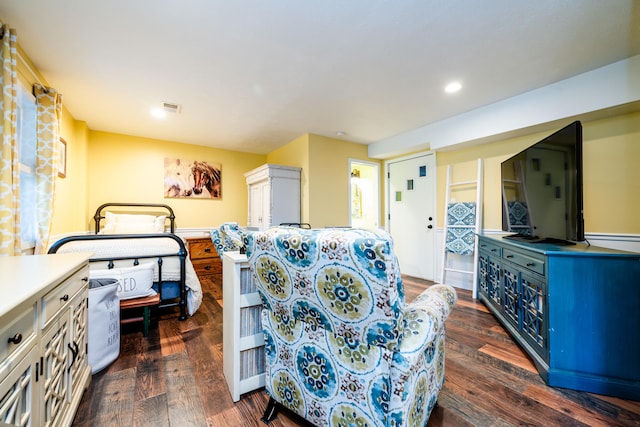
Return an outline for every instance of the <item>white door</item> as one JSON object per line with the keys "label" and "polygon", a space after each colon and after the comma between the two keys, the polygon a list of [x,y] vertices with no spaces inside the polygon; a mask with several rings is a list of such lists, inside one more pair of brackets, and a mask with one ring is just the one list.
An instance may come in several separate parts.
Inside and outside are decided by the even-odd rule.
{"label": "white door", "polygon": [[388,204],[388,228],[394,240],[394,250],[399,261],[401,273],[428,280],[434,280],[435,270],[436,215],[435,154],[426,154],[387,163],[388,179],[388,192],[387,196]]}
{"label": "white door", "polygon": [[257,183],[249,186],[249,216],[248,227],[254,227],[263,228],[263,221],[267,219],[263,217],[266,211],[265,205],[268,201],[265,192],[266,183]]}

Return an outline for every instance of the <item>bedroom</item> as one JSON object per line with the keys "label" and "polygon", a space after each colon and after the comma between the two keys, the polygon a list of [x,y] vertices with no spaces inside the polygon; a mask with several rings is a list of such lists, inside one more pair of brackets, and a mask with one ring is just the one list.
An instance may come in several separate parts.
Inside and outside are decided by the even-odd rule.
{"label": "bedroom", "polygon": [[[179,229],[185,233],[198,233],[227,221],[247,221],[247,191],[243,176],[245,172],[265,163],[282,163],[303,168],[302,219],[318,227],[348,223],[347,187],[348,175],[347,160],[351,158],[382,163],[392,157],[373,155],[366,145],[349,141],[335,136],[319,136],[306,130],[282,142],[280,147],[263,153],[253,153],[187,143],[179,138],[168,140],[156,137],[131,136],[111,129],[97,130],[88,125],[81,116],[75,117],[65,109],[60,133],[67,142],[67,176],[56,180],[56,193],[51,234],[55,238],[68,234],[92,229],[91,218],[96,206],[107,201],[164,202],[161,190],[164,157],[206,160],[222,164],[224,179],[223,200],[176,200],[171,203],[176,211]],[[622,109],[610,112],[609,117],[585,119],[585,167],[592,171],[585,185],[587,196],[585,203],[587,230],[598,244],[625,245],[638,252],[640,224],[633,213],[639,211],[638,200],[629,196],[637,193],[640,180],[635,164],[640,157],[637,143],[640,133],[638,111]],[[499,178],[495,172],[497,164],[512,153],[544,136],[549,131],[531,128],[514,137],[508,131],[495,141],[473,146],[460,145],[438,149],[438,206],[442,206],[444,197],[444,171],[447,164],[466,165],[480,157],[485,158],[485,229],[500,230],[499,197]],[[21,51],[26,63],[46,83],[46,71],[35,65],[41,60],[27,51]],[[32,84],[35,78],[24,63],[18,62],[20,80]],[[632,76],[630,93],[637,97],[638,78]],[[623,206],[621,214],[612,215],[610,206]],[[405,148],[406,153],[423,149],[415,146]],[[628,64],[630,70],[637,70],[637,60]],[[334,166],[327,172],[326,160],[332,160]],[[442,230],[442,219],[438,216],[437,228]],[[18,26],[19,48],[22,29]],[[325,200],[332,200],[329,207]]]}

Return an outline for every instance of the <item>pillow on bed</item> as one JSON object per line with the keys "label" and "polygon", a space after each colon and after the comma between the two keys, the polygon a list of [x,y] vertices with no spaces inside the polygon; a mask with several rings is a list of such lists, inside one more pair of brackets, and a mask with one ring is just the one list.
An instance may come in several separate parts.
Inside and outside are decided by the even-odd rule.
{"label": "pillow on bed", "polygon": [[114,278],[119,282],[117,294],[121,300],[150,296],[155,295],[157,292],[152,289],[153,281],[154,263],[145,263],[137,266],[99,270],[90,270],[90,279]]}
{"label": "pillow on bed", "polygon": [[141,215],[131,214],[117,214],[110,212],[106,212],[105,219],[105,225],[99,234],[134,234],[161,233],[165,232],[165,227],[166,215],[157,216],[140,214]]}

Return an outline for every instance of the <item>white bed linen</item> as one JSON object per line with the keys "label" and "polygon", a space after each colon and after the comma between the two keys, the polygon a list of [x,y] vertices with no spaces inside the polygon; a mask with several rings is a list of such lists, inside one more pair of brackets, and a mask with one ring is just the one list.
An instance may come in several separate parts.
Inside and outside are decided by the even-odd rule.
{"label": "white bed linen", "polygon": [[[146,255],[175,254],[179,251],[179,244],[171,238],[146,238],[144,239],[120,239],[73,241],[66,243],[59,248],[57,253],[83,252],[93,252],[93,258],[128,257],[134,258]],[[200,283],[188,255],[185,260],[185,283],[187,290],[187,311],[189,315],[193,315],[201,305],[202,299],[202,291]],[[162,281],[180,281],[180,262],[177,256],[163,258],[162,271]],[[90,269],[107,269],[108,261],[103,262],[90,262]],[[131,260],[114,261],[115,267],[127,267],[133,265]],[[154,281],[158,281],[158,266],[155,258],[148,258],[154,262]],[[146,261],[141,259],[141,263]]]}

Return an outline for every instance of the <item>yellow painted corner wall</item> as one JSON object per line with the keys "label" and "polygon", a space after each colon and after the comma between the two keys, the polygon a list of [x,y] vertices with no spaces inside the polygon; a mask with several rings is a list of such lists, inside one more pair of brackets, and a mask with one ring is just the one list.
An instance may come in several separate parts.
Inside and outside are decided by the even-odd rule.
{"label": "yellow painted corner wall", "polygon": [[64,177],[58,177],[55,184],[55,192],[51,236],[88,230],[86,219],[93,213],[89,213],[88,197],[89,191],[87,177],[89,168],[87,160],[88,152],[88,136],[89,132],[85,122],[75,120],[67,111],[63,109],[63,114],[60,132],[61,136],[66,142],[66,172]]}
{"label": "yellow painted corner wall", "polygon": [[350,171],[349,166],[349,159],[380,163],[377,159],[368,158],[368,146],[322,136],[309,134],[309,169],[308,174],[309,214],[308,222],[314,227],[341,226],[349,225],[350,208],[349,203]]}
{"label": "yellow painted corner wall", "polygon": [[584,169],[584,205],[585,231],[593,233],[640,234],[640,200],[638,196],[640,189],[640,111],[636,113],[585,123],[583,129],[584,151],[583,155]]}
{"label": "yellow painted corner wall", "polygon": [[[632,113],[595,121],[583,122],[584,205],[585,231],[589,233],[640,234],[640,223],[636,214],[640,211],[640,201],[636,196],[640,191],[640,113]],[[439,211],[444,207],[447,165],[454,164],[454,174],[453,181],[462,181],[475,178],[476,160],[482,157],[484,165],[483,228],[487,230],[501,230],[501,207],[500,166],[501,162],[552,133],[544,132],[453,151],[439,151],[436,156],[437,166],[437,202]],[[454,195],[458,201],[473,200],[474,196],[464,192]],[[438,216],[438,226],[443,228],[443,218]]]}
{"label": "yellow painted corner wall", "polygon": [[309,179],[308,175],[309,167],[309,135],[305,134],[277,149],[267,155],[267,163],[297,167],[301,167],[301,182],[300,187],[301,195],[301,222],[309,222],[309,196],[308,185]]}
{"label": "yellow painted corner wall", "polygon": [[[88,199],[90,214],[87,218],[87,226],[92,227],[93,209],[106,202],[164,203],[170,205],[176,213],[176,228],[208,228],[217,226],[226,221],[235,221],[246,225],[248,208],[247,188],[244,173],[266,162],[266,155],[246,153],[188,144],[95,131],[89,131],[88,164],[89,168],[87,176],[89,192]],[[221,164],[222,178],[222,199],[192,199],[164,198],[164,161],[165,157],[189,161],[198,160]]]}

